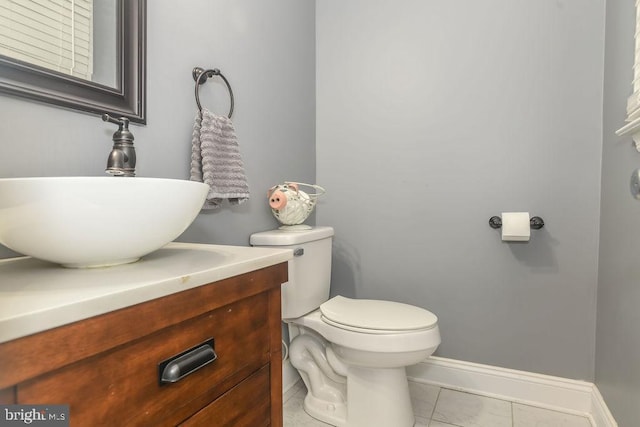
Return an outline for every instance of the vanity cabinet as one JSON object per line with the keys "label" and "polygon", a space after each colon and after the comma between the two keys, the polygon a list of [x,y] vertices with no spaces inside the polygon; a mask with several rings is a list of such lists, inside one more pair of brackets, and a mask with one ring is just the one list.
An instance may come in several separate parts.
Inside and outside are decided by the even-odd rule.
{"label": "vanity cabinet", "polygon": [[[282,426],[282,405],[280,287],[287,279],[287,263],[285,262],[179,292],[0,344],[0,403],[37,404],[70,404],[70,426],[247,426]],[[159,379],[159,364],[212,338],[216,359],[175,382],[162,384]]]}

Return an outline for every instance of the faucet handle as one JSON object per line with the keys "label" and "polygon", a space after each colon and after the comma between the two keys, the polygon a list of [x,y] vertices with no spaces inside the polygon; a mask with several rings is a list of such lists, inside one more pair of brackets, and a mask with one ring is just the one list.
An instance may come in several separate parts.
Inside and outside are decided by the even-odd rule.
{"label": "faucet handle", "polygon": [[123,117],[117,118],[113,117],[106,113],[102,115],[102,121],[113,123],[118,125],[119,129],[114,133],[113,138],[113,142],[116,143],[120,142],[123,143],[133,143],[134,137],[128,128],[130,121],[127,117]]}
{"label": "faucet handle", "polygon": [[117,118],[113,117],[106,113],[105,112],[102,116],[102,121],[113,123],[119,125],[119,129],[122,130],[128,130],[129,120],[128,118],[124,117]]}

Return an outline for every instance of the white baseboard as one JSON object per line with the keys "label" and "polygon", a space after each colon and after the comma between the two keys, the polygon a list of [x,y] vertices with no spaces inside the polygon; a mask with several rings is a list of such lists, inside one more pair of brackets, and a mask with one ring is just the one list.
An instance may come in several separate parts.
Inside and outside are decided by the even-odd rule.
{"label": "white baseboard", "polygon": [[591,412],[593,424],[597,427],[603,426],[604,427],[617,427],[618,425],[608,408],[604,400],[597,387],[594,384],[593,390],[592,407]]}
{"label": "white baseboard", "polygon": [[551,409],[588,416],[595,427],[617,427],[617,423],[612,416],[597,388],[593,383],[479,364],[432,356],[423,362],[407,368],[407,375],[411,381],[423,382],[454,389],[505,399],[519,403],[530,404]]}

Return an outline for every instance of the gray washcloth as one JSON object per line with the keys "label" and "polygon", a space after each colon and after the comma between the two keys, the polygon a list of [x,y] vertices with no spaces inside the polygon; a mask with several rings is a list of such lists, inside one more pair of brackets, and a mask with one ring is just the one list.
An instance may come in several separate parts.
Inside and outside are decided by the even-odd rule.
{"label": "gray washcloth", "polygon": [[203,182],[211,186],[202,209],[214,209],[220,206],[224,198],[228,199],[230,203],[236,205],[249,199],[249,190],[234,128],[231,120],[224,116],[218,116],[203,108],[202,112],[197,113],[195,120],[192,138],[191,175],[190,180]]}

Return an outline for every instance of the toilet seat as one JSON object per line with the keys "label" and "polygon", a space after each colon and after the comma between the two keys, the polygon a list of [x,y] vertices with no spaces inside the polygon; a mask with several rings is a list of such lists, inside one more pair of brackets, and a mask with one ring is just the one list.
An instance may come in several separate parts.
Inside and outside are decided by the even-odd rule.
{"label": "toilet seat", "polygon": [[363,351],[382,352],[392,352],[396,353],[422,351],[429,349],[433,351],[440,343],[440,336],[436,316],[432,313],[421,308],[405,304],[378,300],[358,300],[337,296],[321,304],[320,308],[297,319],[290,319],[289,322],[308,327],[317,332],[330,342],[341,346]]}
{"label": "toilet seat", "polygon": [[437,324],[430,328],[424,329],[400,331],[391,331],[367,329],[361,331],[356,328],[340,325],[336,326],[328,322],[319,309],[299,318],[286,320],[290,323],[310,328],[321,335],[328,341],[338,345],[363,351],[380,352],[392,352],[397,353],[406,352],[423,351],[427,349],[435,350],[440,343],[439,329]]}
{"label": "toilet seat", "polygon": [[437,325],[437,317],[432,313],[419,307],[391,301],[375,300],[353,299],[340,296],[336,296],[320,305],[320,311],[324,322],[335,327],[361,333],[376,334],[395,334],[413,332],[431,329]]}

